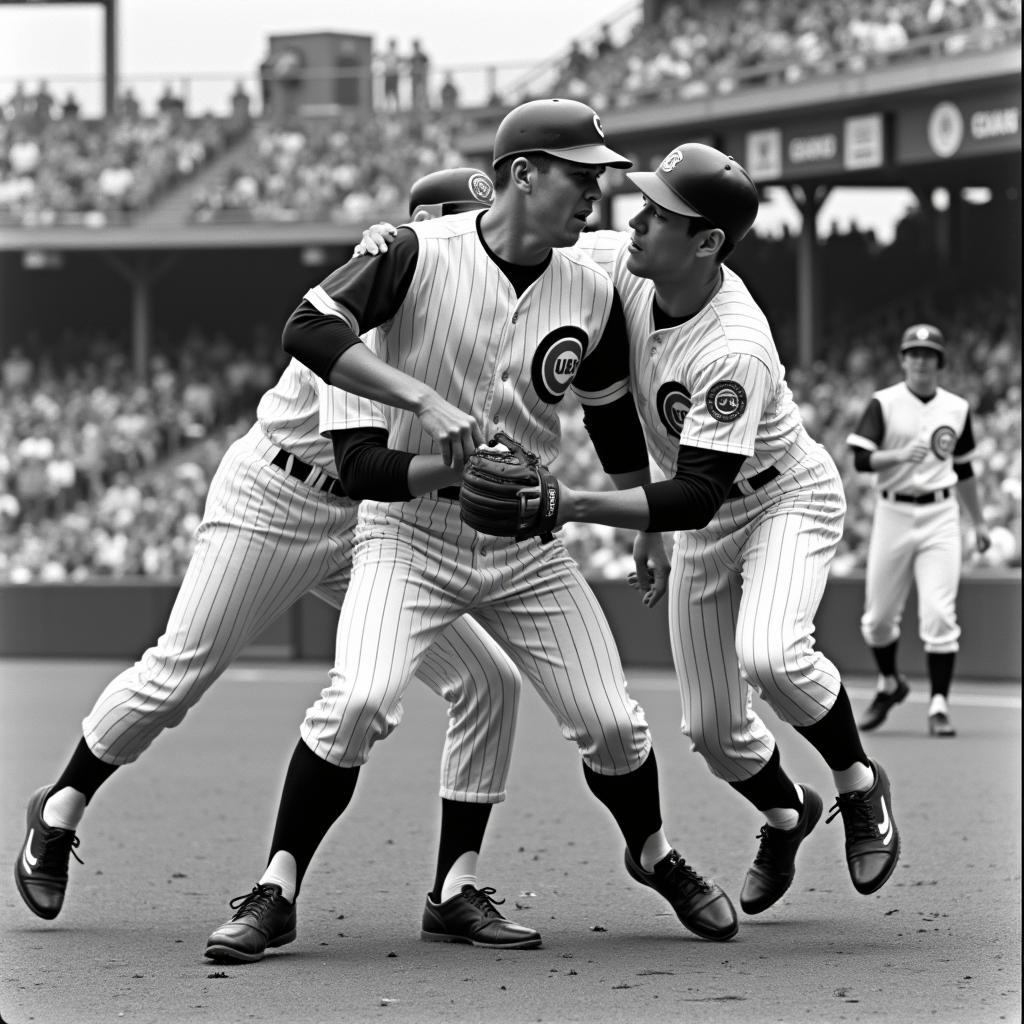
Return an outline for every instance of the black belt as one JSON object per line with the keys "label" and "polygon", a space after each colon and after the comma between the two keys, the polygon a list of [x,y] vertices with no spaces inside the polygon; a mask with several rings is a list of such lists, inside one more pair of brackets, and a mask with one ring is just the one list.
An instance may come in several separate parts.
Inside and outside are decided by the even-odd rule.
{"label": "black belt", "polygon": [[[780,475],[779,471],[776,467],[772,466],[742,481],[751,491],[755,491]],[[734,483],[726,494],[726,500],[732,500],[749,496],[747,492],[740,489],[739,483]]]}
{"label": "black belt", "polygon": [[458,501],[460,496],[460,487],[456,485],[439,489],[436,493],[437,497],[443,499],[453,501]]}
{"label": "black belt", "polygon": [[945,488],[924,494],[897,493],[884,490],[880,492],[883,498],[891,501],[921,505],[933,503],[950,497],[952,493],[952,488]]}
{"label": "black belt", "polygon": [[[286,471],[291,476],[302,482],[306,481],[313,473],[318,472],[316,468],[283,449],[278,449],[271,461],[273,465]],[[345,492],[340,481],[333,477],[325,476],[318,486],[319,490],[333,495],[337,497],[346,497]]]}

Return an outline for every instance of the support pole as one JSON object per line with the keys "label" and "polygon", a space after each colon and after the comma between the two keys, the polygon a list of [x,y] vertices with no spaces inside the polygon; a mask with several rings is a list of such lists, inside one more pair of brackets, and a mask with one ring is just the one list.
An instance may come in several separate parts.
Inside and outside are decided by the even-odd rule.
{"label": "support pole", "polygon": [[173,254],[165,256],[159,263],[154,264],[149,253],[133,253],[124,258],[112,253],[107,255],[107,260],[118,273],[129,282],[132,294],[131,303],[131,338],[133,369],[136,379],[141,382],[148,378],[149,360],[152,344],[152,291],[155,284],[172,266],[176,258]]}
{"label": "support pole", "polygon": [[109,119],[113,119],[116,113],[117,105],[118,81],[117,22],[117,0],[105,0],[104,5],[104,98],[105,116]]}
{"label": "support pole", "polygon": [[820,298],[818,294],[819,282],[817,271],[818,243],[816,219],[821,207],[831,190],[829,186],[811,184],[805,187],[798,185],[786,186],[801,214],[802,222],[797,251],[797,339],[798,364],[802,370],[810,370],[814,360],[816,339],[819,331]]}

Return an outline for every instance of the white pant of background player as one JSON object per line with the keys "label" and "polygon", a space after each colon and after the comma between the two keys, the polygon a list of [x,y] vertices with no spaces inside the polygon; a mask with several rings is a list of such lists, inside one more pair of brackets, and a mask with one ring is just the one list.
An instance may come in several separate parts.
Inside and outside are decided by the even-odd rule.
{"label": "white pant of background player", "polygon": [[[310,592],[340,608],[349,584],[357,504],[312,488],[270,463],[278,449],[258,424],[228,449],[211,483],[195,549],[163,635],[140,659],[107,686],[83,723],[83,734],[92,752],[104,762],[121,765],[136,760],[162,730],[178,725],[211,685],[249,643],[303,595]],[[497,802],[504,799],[521,684],[515,669],[477,624],[463,617],[454,622],[424,654],[417,676],[447,701],[449,721],[442,760],[440,793],[443,798],[471,802]]]}
{"label": "white pant of background player", "polygon": [[676,533],[669,589],[670,639],[682,697],[682,729],[715,775],[729,782],[750,778],[767,763],[775,747],[775,738],[752,706],[752,688],[756,690],[782,721],[803,728],[820,720],[833,705],[842,682],[837,668],[813,646],[814,619],[827,582],[829,567],[842,536],[846,501],[836,464],[818,444],[806,441],[799,451],[778,460],[779,476],[747,496],[726,501],[705,529]]}
{"label": "white pant of background player", "polygon": [[961,631],[957,621],[956,602],[961,573],[962,543],[959,509],[954,488],[948,488],[949,496],[928,504],[900,503],[879,495],[876,504],[867,561],[865,607],[861,622],[861,632],[866,643],[873,648],[889,646],[900,638],[902,616],[912,582],[916,583],[920,638],[926,653],[954,653],[958,651]]}

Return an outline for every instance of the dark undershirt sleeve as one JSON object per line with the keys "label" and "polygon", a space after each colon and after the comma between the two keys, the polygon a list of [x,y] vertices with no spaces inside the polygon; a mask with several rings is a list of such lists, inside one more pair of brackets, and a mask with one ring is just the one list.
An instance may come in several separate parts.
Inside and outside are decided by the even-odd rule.
{"label": "dark undershirt sleeve", "polygon": [[[954,457],[974,451],[975,445],[971,415],[968,410],[963,429],[958,439],[953,453]],[[954,462],[954,468],[959,480],[969,479],[974,476],[972,464],[969,460],[961,463]]]}
{"label": "dark undershirt sleeve", "polygon": [[359,339],[358,335],[389,321],[401,306],[410,285],[418,258],[418,237],[409,228],[400,228],[385,254],[355,257],[331,273],[313,291],[319,293],[316,297],[305,298],[286,323],[282,335],[282,346],[287,354],[305,365],[323,379],[329,380],[330,371],[339,356]]}
{"label": "dark undershirt sleeve", "polygon": [[863,448],[855,446],[851,446],[854,454],[854,466],[857,471],[862,472],[872,472],[871,463],[871,452]]}
{"label": "dark undershirt sleeve", "polygon": [[413,457],[413,453],[393,450],[387,447],[388,432],[380,428],[358,428],[330,432],[340,480],[347,496],[355,500],[405,501],[413,498],[408,486],[409,466]]}
{"label": "dark undershirt sleeve", "polygon": [[647,467],[649,462],[643,430],[632,394],[628,394],[606,405],[583,405],[583,422],[606,473],[615,474],[634,472]]}
{"label": "dark undershirt sleeve", "polygon": [[705,528],[721,506],[746,457],[742,455],[682,445],[677,458],[676,475],[672,479],[649,484],[644,487],[650,509],[648,532],[665,532]]}

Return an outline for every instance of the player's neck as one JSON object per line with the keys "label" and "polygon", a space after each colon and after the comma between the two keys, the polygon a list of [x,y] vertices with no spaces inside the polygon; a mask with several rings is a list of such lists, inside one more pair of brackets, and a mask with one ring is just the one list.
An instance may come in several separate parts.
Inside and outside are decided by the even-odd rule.
{"label": "player's neck", "polygon": [[479,220],[480,235],[489,250],[504,261],[521,266],[532,266],[543,262],[551,253],[551,243],[537,232],[530,230],[524,218],[516,215],[516,211],[491,208]]}
{"label": "player's neck", "polygon": [[923,385],[913,385],[909,382],[905,382],[908,389],[913,395],[922,401],[930,401],[937,393],[938,387],[934,384],[929,386]]}
{"label": "player's neck", "polygon": [[654,281],[656,301],[663,312],[674,319],[689,319],[701,311],[717,293],[724,281],[720,266],[716,266],[711,274],[701,280],[680,282],[678,279]]}

